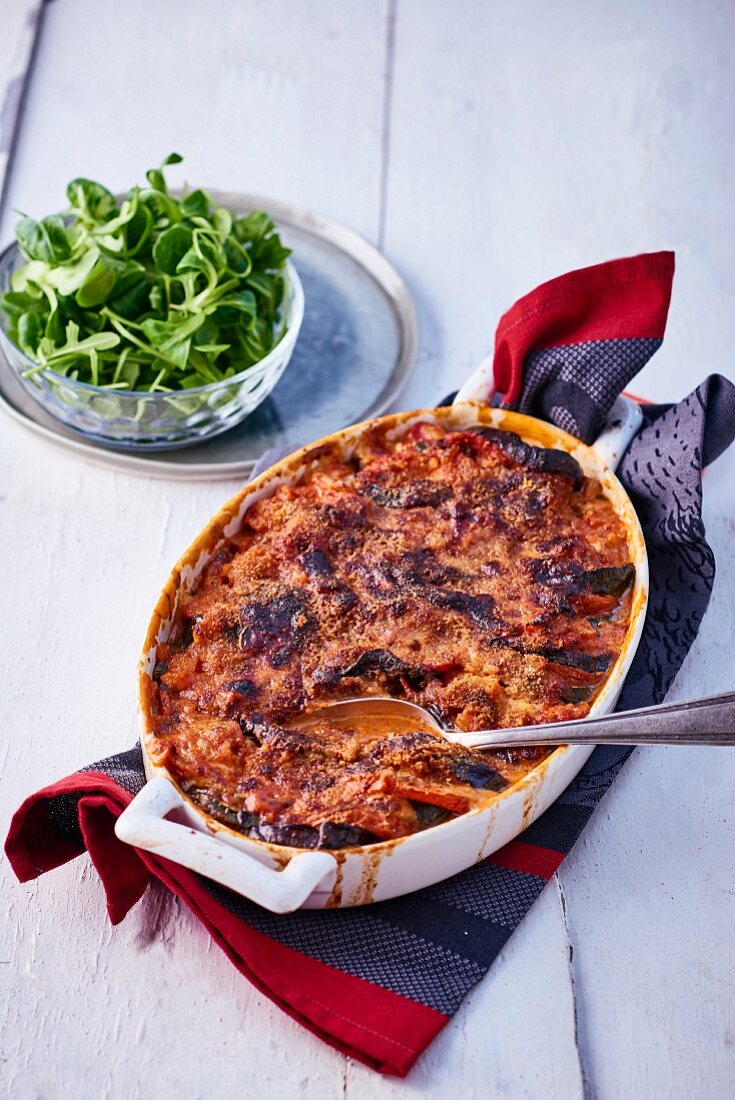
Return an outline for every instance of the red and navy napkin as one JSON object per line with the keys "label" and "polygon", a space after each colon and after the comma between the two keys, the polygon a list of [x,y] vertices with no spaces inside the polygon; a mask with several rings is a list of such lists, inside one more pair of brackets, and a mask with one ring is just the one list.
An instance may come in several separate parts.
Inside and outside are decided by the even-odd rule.
{"label": "red and navy napkin", "polygon": [[[332,1045],[385,1074],[405,1075],[482,976],[576,841],[631,750],[599,747],[561,798],[515,841],[466,872],[411,895],[361,908],[275,915],[194,873],[116,840],[113,821],[145,781],[140,746],[92,765],[29,797],[15,814],[6,844],[7,855],[20,881],[33,878],[87,851],[104,884],[111,921],[118,924],[141,896],[154,875],[188,905],[240,972],[291,1016]],[[501,320],[496,340],[496,388],[505,404],[551,420],[588,440],[594,437],[615,397],[662,342],[671,287],[674,255],[663,253],[620,260],[564,275],[521,299]],[[662,700],[696,635],[711,592],[715,564],[702,525],[701,473],[735,438],[735,386],[714,375],[676,406],[646,406],[644,425],[624,457],[619,474],[641,517],[652,565],[651,596],[643,639],[624,689],[621,709]]]}
{"label": "red and navy napkin", "polygon": [[495,335],[494,378],[497,398],[503,406],[551,421],[589,444],[596,438],[616,397],[662,344],[668,312],[674,268],[674,253],[661,252],[612,261],[565,274],[538,287],[516,302],[501,318]]}

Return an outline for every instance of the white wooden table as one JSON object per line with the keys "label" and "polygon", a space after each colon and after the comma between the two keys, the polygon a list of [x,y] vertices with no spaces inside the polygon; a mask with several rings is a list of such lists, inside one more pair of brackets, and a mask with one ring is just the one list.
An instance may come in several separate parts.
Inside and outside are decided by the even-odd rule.
{"label": "white wooden table", "polygon": [[[188,180],[294,200],[351,224],[381,246],[407,277],[418,304],[422,331],[420,359],[402,407],[428,403],[459,383],[488,347],[498,315],[523,291],[572,267],[638,251],[675,246],[679,265],[666,344],[634,384],[637,391],[659,400],[678,399],[711,370],[733,374],[735,264],[734,146],[735,74],[731,61],[735,8],[709,0],[629,0],[616,4],[422,0],[207,0],[54,0],[47,10],[18,143],[2,236],[11,234],[13,206],[38,216],[62,206],[66,180],[81,173],[121,190],[172,149],[182,152]],[[0,977],[0,1094],[18,1098],[263,1096],[315,1098],[474,1097],[730,1097],[735,1089],[733,756],[726,750],[640,750],[597,812],[581,841],[488,974],[405,1083],[384,1079],[323,1045],[251,989],[178,902],[155,888],[116,930],[106,921],[100,884],[85,857],[23,888],[3,865]],[[0,538],[3,596],[0,773],[3,834],[9,813],[31,789],[133,742],[133,668],[144,623],[169,566],[234,486],[149,481],[82,464],[3,419],[0,423]],[[735,453],[709,471],[705,515],[719,570],[710,611],[672,693],[677,699],[734,686]]]}

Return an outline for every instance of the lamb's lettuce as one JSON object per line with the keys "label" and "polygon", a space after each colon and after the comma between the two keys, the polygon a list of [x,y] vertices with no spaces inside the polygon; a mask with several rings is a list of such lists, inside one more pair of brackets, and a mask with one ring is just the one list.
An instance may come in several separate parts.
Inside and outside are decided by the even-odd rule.
{"label": "lamb's lettuce", "polygon": [[268,354],[282,334],[280,317],[284,291],[284,265],[291,251],[284,247],[269,215],[259,211],[242,217],[218,205],[205,190],[196,189],[181,197],[170,194],[163,169],[182,160],[179,154],[171,154],[160,167],[146,172],[147,186],[134,187],[120,203],[103,185],[81,177],[67,186],[68,211],[36,221],[24,215],[14,230],[26,263],[13,273],[11,289],[0,298],[9,337],[38,365],[26,373],[47,369],[93,385],[137,392],[164,392],[188,390],[233,377]]}

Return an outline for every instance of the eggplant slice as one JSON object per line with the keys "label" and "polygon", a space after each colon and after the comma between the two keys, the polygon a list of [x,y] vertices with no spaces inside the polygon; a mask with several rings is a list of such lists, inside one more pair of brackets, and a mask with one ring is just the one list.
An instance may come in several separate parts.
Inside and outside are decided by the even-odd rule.
{"label": "eggplant slice", "polygon": [[527,443],[514,433],[489,427],[466,428],[468,433],[477,435],[491,442],[517,463],[529,469],[547,473],[567,476],[573,481],[575,489],[580,489],[584,482],[584,476],[578,462],[569,453],[553,448],[542,448]]}

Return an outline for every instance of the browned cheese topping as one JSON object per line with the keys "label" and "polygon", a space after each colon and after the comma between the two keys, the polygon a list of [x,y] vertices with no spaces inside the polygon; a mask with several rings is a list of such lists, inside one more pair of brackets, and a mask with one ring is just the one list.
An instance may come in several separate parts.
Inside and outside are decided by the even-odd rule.
{"label": "browned cheese topping", "polygon": [[539,748],[480,753],[451,745],[430,731],[396,723],[303,721],[330,700],[374,694],[391,695],[420,703],[464,731],[584,717],[622,646],[629,622],[633,574],[625,527],[596,481],[584,478],[576,461],[564,452],[532,447],[510,433],[488,428],[448,431],[432,423],[418,423],[394,443],[380,426],[362,439],[347,462],[336,449],[321,448],[310,472],[295,486],[281,485],[247,510],[241,532],[221,545],[190,594],[181,591],[180,615],[169,642],[159,646],[150,699],[155,735],[148,750],[201,806],[234,828],[275,843],[336,848],[404,836],[485,803],[532,768],[551,750]]}

